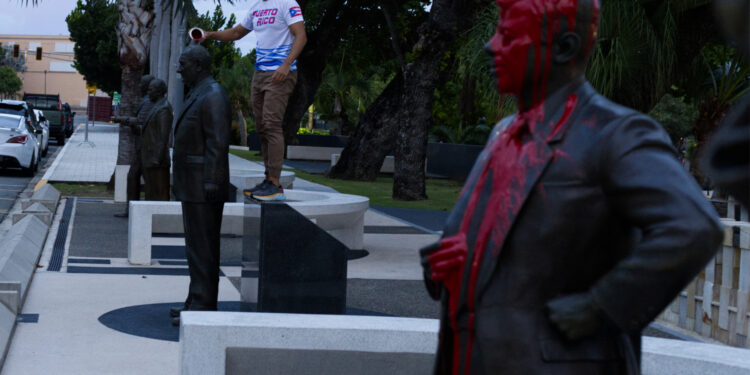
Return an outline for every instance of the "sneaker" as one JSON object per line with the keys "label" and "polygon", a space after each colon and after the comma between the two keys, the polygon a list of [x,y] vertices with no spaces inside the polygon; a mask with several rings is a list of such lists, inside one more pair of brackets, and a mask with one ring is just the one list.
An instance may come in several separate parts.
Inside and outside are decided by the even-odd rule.
{"label": "sneaker", "polygon": [[260,183],[258,184],[254,187],[250,189],[246,190],[247,191],[251,193],[255,193],[254,192],[262,189],[266,187],[265,186],[271,183],[271,181],[267,179],[265,179]]}
{"label": "sneaker", "polygon": [[252,198],[259,200],[264,201],[285,200],[286,198],[282,187],[274,185],[273,183],[269,183],[264,187],[252,193]]}

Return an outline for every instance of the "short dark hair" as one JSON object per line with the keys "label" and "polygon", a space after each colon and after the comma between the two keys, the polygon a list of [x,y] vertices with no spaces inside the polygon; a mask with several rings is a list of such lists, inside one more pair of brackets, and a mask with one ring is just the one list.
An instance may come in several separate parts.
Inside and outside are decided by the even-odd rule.
{"label": "short dark hair", "polygon": [[166,93],[167,91],[167,85],[165,81],[161,79],[155,79],[151,81],[150,86],[157,90],[162,95]]}
{"label": "short dark hair", "polygon": [[200,67],[206,70],[209,70],[211,65],[211,56],[207,50],[203,46],[199,45],[190,45],[183,51],[183,55],[189,56],[190,58],[195,60]]}

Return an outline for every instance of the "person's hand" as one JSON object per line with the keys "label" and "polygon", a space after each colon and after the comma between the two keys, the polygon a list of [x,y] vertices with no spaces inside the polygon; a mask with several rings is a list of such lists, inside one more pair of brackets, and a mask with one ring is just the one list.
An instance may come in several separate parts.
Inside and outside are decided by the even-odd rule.
{"label": "person's hand", "polygon": [[215,201],[217,198],[219,188],[217,184],[211,183],[207,183],[207,182],[202,186],[204,186],[204,190],[205,198],[207,201]]}
{"label": "person's hand", "polygon": [[548,317],[553,324],[565,337],[572,341],[578,340],[591,335],[598,330],[602,322],[602,317],[597,307],[588,293],[581,293],[562,297],[551,300],[546,304]]}
{"label": "person's hand", "polygon": [[287,77],[289,73],[290,67],[285,61],[274,73],[272,77],[272,83],[277,84],[283,82]]}

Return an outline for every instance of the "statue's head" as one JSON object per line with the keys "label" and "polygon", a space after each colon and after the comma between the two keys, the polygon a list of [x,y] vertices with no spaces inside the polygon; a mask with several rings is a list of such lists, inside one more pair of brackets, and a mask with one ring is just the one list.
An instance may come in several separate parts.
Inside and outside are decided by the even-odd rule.
{"label": "statue's head", "polygon": [[181,75],[184,83],[189,86],[194,86],[204,78],[210,76],[211,57],[208,51],[201,45],[189,45],[183,52],[179,59],[179,67],[177,72]]}
{"label": "statue's head", "polygon": [[488,43],[486,48],[493,58],[493,66],[498,89],[504,93],[527,97],[530,91],[533,102],[539,102],[545,98],[550,80],[568,80],[584,72],[588,55],[592,49],[596,40],[599,18],[599,0],[496,0],[501,12],[495,36]]}
{"label": "statue's head", "polygon": [[141,77],[141,78],[139,86],[141,94],[142,97],[147,95],[150,83],[156,78],[152,75],[145,75]]}
{"label": "statue's head", "polygon": [[155,79],[151,81],[148,89],[148,93],[149,97],[152,102],[156,102],[165,96],[167,89],[167,85],[165,81],[160,79]]}

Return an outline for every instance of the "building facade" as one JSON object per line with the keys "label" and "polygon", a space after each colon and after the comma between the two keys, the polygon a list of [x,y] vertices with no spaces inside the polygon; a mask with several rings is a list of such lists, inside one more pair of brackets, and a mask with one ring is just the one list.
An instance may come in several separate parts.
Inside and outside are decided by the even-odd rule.
{"label": "building facade", "polygon": [[[8,48],[12,54],[14,44],[18,45],[20,53],[25,59],[26,71],[17,73],[24,84],[19,94],[19,98],[25,93],[48,94],[59,94],[62,102],[67,103],[75,110],[86,109],[88,92],[84,78],[73,66],[75,43],[70,40],[69,36],[14,35],[0,35],[0,43],[3,48]],[[41,59],[37,60],[37,47],[42,47]],[[99,95],[107,95],[99,92]]]}

